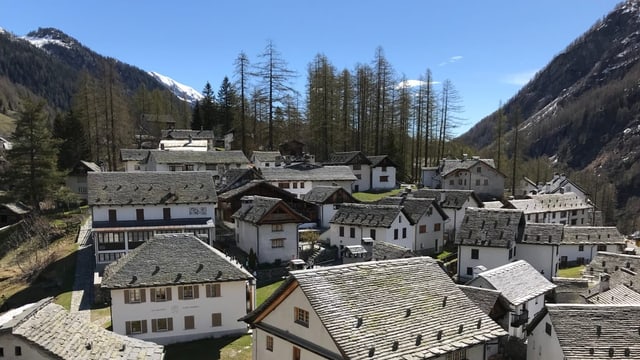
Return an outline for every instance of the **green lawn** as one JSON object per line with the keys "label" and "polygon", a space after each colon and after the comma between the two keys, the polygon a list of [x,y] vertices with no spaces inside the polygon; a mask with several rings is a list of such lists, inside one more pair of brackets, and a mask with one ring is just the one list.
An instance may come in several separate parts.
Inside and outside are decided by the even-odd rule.
{"label": "green lawn", "polygon": [[281,280],[272,284],[261,287],[256,290],[256,307],[263,303],[283,282],[285,280]]}
{"label": "green lawn", "polygon": [[353,197],[362,202],[374,202],[386,197],[398,194],[403,190],[401,189],[395,189],[390,191],[382,193],[368,193],[364,192],[352,193]]}
{"label": "green lawn", "polygon": [[578,278],[582,277],[582,272],[586,266],[582,265],[577,266],[568,268],[560,269],[559,268],[557,276],[559,277],[572,278]]}

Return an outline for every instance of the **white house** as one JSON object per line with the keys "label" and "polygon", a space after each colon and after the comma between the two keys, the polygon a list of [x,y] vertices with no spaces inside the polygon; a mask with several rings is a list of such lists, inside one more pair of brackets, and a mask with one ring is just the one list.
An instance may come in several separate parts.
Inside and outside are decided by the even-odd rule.
{"label": "white house", "polygon": [[323,229],[329,228],[330,224],[329,223],[337,211],[340,204],[347,203],[354,203],[358,202],[353,196],[342,187],[334,186],[318,186],[313,188],[308,192],[302,196],[302,201],[303,200],[316,205],[318,212],[317,218],[318,226]]}
{"label": "white house", "polygon": [[60,360],[85,359],[89,360],[120,359],[162,360],[164,356],[164,347],[155,343],[132,338],[115,333],[89,321],[78,313],[70,313],[60,305],[53,303],[54,298],[49,297],[34,303],[27,304],[0,314],[0,358],[14,360],[24,359],[35,360]]}
{"label": "white house", "polygon": [[484,207],[483,203],[475,194],[472,190],[456,190],[428,189],[424,188],[416,191],[412,191],[408,196],[418,198],[432,198],[436,200],[449,219],[444,223],[445,241],[453,241],[457,230],[460,229],[465,213],[466,209],[470,207],[479,208]]}
{"label": "white house", "polygon": [[485,200],[489,199],[502,198],[504,194],[504,185],[506,176],[496,169],[493,159],[481,159],[475,156],[471,158],[464,156],[462,160],[454,159],[443,159],[437,171],[436,187],[444,189],[467,190],[473,190],[479,198]]}
{"label": "white house", "polygon": [[185,234],[163,234],[156,236],[105,269],[101,287],[110,291],[112,327],[115,333],[163,344],[169,344],[203,338],[245,333],[247,328],[236,320],[254,309],[255,299],[255,278],[236,262],[194,236]]}
{"label": "white house", "polygon": [[222,177],[230,169],[248,168],[249,161],[242,151],[175,151],[151,150],[147,159],[144,163],[147,171],[210,171],[214,177]]}
{"label": "white house", "polygon": [[526,359],[531,360],[564,359],[569,360],[598,359],[636,359],[640,357],[640,332],[637,327],[640,322],[640,305],[620,305],[600,304],[596,305],[574,304],[547,304],[547,314],[533,328],[528,338]]}
{"label": "white house", "polygon": [[624,236],[620,234],[616,227],[577,226],[566,226],[564,229],[564,235],[560,244],[560,266],[563,267],[586,264],[590,262],[601,251],[613,253],[621,253],[625,250],[626,242]]}
{"label": "white house", "polygon": [[353,204],[342,204],[330,222],[330,229],[328,233],[330,245],[338,247],[342,254],[346,246],[361,245],[364,238],[386,241],[413,250],[415,243],[414,224],[408,213],[403,207],[393,205]]}
{"label": "white house", "polygon": [[[635,291],[640,293],[640,256],[605,252],[599,252],[586,267],[583,273],[594,279],[600,279],[607,282],[605,286],[600,286],[598,290],[607,290],[622,285],[626,286]],[[594,293],[592,291],[584,295],[590,295]]]}
{"label": "white house", "polygon": [[299,224],[308,222],[310,220],[294,210],[281,199],[261,196],[244,196],[242,200],[242,207],[233,215],[236,225],[235,231],[237,246],[247,253],[254,252],[259,262],[264,263],[280,262],[285,263],[289,260],[298,258],[298,244],[299,240],[298,231]]}
{"label": "white house", "polygon": [[212,130],[172,129],[161,130],[161,138],[158,149],[167,150],[180,150],[203,151],[207,151],[214,150],[215,140],[214,134]]}
{"label": "white house", "polygon": [[504,328],[508,330],[509,335],[525,340],[527,326],[544,308],[546,295],[552,291],[556,286],[545,278],[534,268],[524,260],[520,260],[480,273],[466,285],[496,290],[500,292],[500,297],[509,307],[510,313],[502,324]]}
{"label": "white house", "polygon": [[576,183],[567,178],[565,174],[555,173],[551,180],[543,184],[539,185],[537,190],[537,194],[554,194],[559,193],[559,194],[572,192],[579,197],[584,201],[587,201],[588,196],[588,192]]}
{"label": "white house", "polygon": [[207,172],[94,172],[88,173],[88,203],[91,208],[92,218],[92,234],[95,248],[96,264],[101,265],[110,263],[159,233],[182,232],[193,234],[207,242],[213,243],[215,235],[215,211],[217,199],[211,173]]}
{"label": "white house", "polygon": [[551,281],[557,275],[560,264],[560,251],[563,234],[564,226],[560,224],[545,224],[527,223],[524,231],[524,235],[520,243],[518,243],[517,258],[526,261],[547,279]]}
{"label": "white house", "polygon": [[65,179],[65,183],[67,187],[81,199],[85,201],[87,200],[87,194],[88,190],[87,185],[87,172],[100,172],[101,170],[100,166],[92,162],[84,161],[80,160],[74,167],[67,175]]}
{"label": "white house", "polygon": [[273,185],[277,186],[294,194],[300,198],[314,187],[321,186],[338,186],[343,188],[350,193],[352,188],[351,184],[357,180],[352,171],[346,166],[323,166],[315,164],[301,163],[299,164],[276,168],[266,168],[260,169],[262,175],[265,180]]}
{"label": "white house", "polygon": [[522,210],[525,214],[527,222],[544,223],[557,223],[575,226],[588,226],[593,224],[594,220],[593,206],[574,193],[530,195],[528,199],[517,199],[508,201],[516,208]]}
{"label": "white house", "polygon": [[325,165],[336,165],[349,167],[357,179],[352,183],[351,192],[359,192],[368,191],[372,188],[371,177],[371,162],[361,151],[351,151],[349,152],[340,152],[332,153],[324,164]]}
{"label": "white house", "polygon": [[285,165],[282,157],[279,151],[253,151],[251,158],[251,162],[256,168],[260,169],[268,167],[279,167]]}
{"label": "white house", "polygon": [[253,358],[265,360],[300,359],[436,359],[440,360],[453,359],[484,360],[498,353],[498,339],[507,334],[462,293],[434,260],[427,256],[403,259],[355,263],[333,267],[294,271],[284,283],[255,311],[241,319],[251,325],[253,340]]}
{"label": "white house", "polygon": [[120,149],[120,160],[124,166],[124,171],[128,172],[141,171],[146,170],[143,162],[147,159],[150,150],[146,149]]}
{"label": "white house", "polygon": [[381,199],[377,204],[384,205],[393,205],[400,206],[404,208],[414,224],[414,243],[410,249],[418,253],[425,255],[435,255],[442,251],[444,244],[444,227],[443,225],[448,218],[435,199],[423,198],[414,198],[404,196],[400,197],[389,197]]}
{"label": "white house", "polygon": [[397,165],[386,155],[379,155],[377,156],[367,156],[371,163],[370,183],[371,185],[371,190],[388,190],[396,188],[396,179]]}
{"label": "white house", "polygon": [[516,245],[521,242],[524,235],[525,223],[522,211],[505,209],[468,208],[460,229],[457,233],[455,242],[458,247],[458,280],[463,282],[472,279],[474,275],[474,268],[482,266],[480,269],[493,269],[515,260],[519,250]]}

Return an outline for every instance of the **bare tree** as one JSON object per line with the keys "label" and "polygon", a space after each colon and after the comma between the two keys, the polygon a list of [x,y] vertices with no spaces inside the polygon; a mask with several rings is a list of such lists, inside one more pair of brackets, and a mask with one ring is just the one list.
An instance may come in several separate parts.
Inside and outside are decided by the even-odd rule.
{"label": "bare tree", "polygon": [[241,141],[241,148],[246,156],[248,153],[248,148],[246,140],[246,107],[246,97],[245,93],[247,88],[249,69],[249,61],[247,55],[243,52],[241,52],[236,59],[235,64],[235,71],[237,78],[237,86],[240,91],[240,108],[241,112],[240,117]]}

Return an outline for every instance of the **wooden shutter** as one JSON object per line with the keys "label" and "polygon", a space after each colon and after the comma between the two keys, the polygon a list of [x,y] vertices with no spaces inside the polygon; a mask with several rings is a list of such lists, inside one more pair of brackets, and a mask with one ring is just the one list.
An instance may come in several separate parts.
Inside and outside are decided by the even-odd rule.
{"label": "wooden shutter", "polygon": [[168,331],[172,331],[173,329],[173,318],[168,318],[167,321],[167,329]]}
{"label": "wooden shutter", "polygon": [[147,320],[142,320],[141,323],[141,333],[147,333]]}
{"label": "wooden shutter", "polygon": [[213,313],[212,316],[212,326],[214,327],[221,326],[222,324],[222,322],[221,313]]}
{"label": "wooden shutter", "polygon": [[184,297],[183,292],[183,286],[178,286],[178,299],[183,300]]}
{"label": "wooden shutter", "polygon": [[142,303],[146,302],[146,289],[142,288],[144,289],[140,289],[140,302]]}
{"label": "wooden shutter", "polygon": [[125,304],[129,304],[130,302],[130,294],[129,290],[126,290],[125,288],[124,293],[124,302]]}
{"label": "wooden shutter", "polygon": [[213,296],[212,293],[212,285],[210,284],[206,284],[205,287],[206,297],[208,298]]}
{"label": "wooden shutter", "polygon": [[199,298],[199,285],[197,284],[195,285],[193,285],[193,298],[195,299]]}
{"label": "wooden shutter", "polygon": [[150,291],[150,302],[155,302],[156,300],[156,290],[155,288],[151,288]]}
{"label": "wooden shutter", "polygon": [[126,335],[130,335],[131,333],[131,323],[130,321],[126,321],[125,324],[126,332],[125,330],[126,334]]}
{"label": "wooden shutter", "polygon": [[167,287],[165,291],[166,295],[167,302],[168,301],[172,300],[171,299],[171,287]]}
{"label": "wooden shutter", "polygon": [[195,328],[194,323],[194,316],[192,315],[188,315],[190,316],[185,316],[184,319],[185,324],[184,325],[185,329],[193,329]]}
{"label": "wooden shutter", "polygon": [[157,321],[156,319],[152,319],[151,321],[152,327],[152,332],[157,332]]}

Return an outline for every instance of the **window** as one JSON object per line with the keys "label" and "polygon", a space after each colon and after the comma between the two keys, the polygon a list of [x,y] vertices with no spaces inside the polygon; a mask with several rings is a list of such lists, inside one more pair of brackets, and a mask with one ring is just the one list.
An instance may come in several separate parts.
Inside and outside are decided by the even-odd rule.
{"label": "window", "polygon": [[4,350],[1,346],[0,349],[0,357],[4,357]]}
{"label": "window", "polygon": [[206,297],[220,297],[221,295],[221,284],[207,284],[205,285],[206,291]]}
{"label": "window", "polygon": [[419,228],[419,233],[426,233],[427,229],[427,225],[420,225]]}
{"label": "window", "polygon": [[477,173],[481,173],[481,167],[477,167]]}
{"label": "window", "polygon": [[388,182],[388,176],[380,176],[379,181],[382,182]]}
{"label": "window", "polygon": [[21,346],[15,346],[15,354],[16,356],[20,356],[22,355]]}
{"label": "window", "polygon": [[513,256],[513,249],[510,248],[509,251],[508,257],[510,260]]}
{"label": "window", "polygon": [[290,188],[290,184],[287,182],[280,182],[279,184],[278,182],[278,187],[284,189],[286,189]]}
{"label": "window", "polygon": [[306,327],[310,326],[309,325],[309,312],[303,309],[296,307],[294,309],[294,322]]}
{"label": "window", "polygon": [[472,249],[471,252],[471,259],[479,259],[479,249]]}
{"label": "window", "polygon": [[154,288],[150,289],[150,297],[152,302],[159,302],[170,301],[171,299],[171,288],[167,287],[165,288]]}
{"label": "window", "polygon": [[184,329],[187,330],[194,329],[195,327],[195,322],[194,317],[193,315],[189,315],[184,317]]}
{"label": "window", "polygon": [[339,236],[343,237],[344,235],[344,226],[340,226],[339,229]]}
{"label": "window", "polygon": [[381,172],[387,172],[387,166],[382,166],[381,168]]}
{"label": "window", "polygon": [[116,222],[117,220],[117,214],[115,209],[109,209],[108,212],[108,221],[111,222]]}
{"label": "window", "polygon": [[458,180],[458,185],[462,185],[463,183],[463,181],[460,177]]}
{"label": "window", "polygon": [[488,186],[489,184],[489,183],[488,179],[485,179],[484,182],[484,186]]}
{"label": "window", "polygon": [[361,164],[353,164],[352,167],[353,170],[361,170]]}
{"label": "window", "polygon": [[394,229],[394,240],[397,240],[398,238],[398,229]]}
{"label": "window", "polygon": [[350,238],[355,238],[355,231],[356,233],[355,229],[356,230],[354,227],[350,227]]}
{"label": "window", "polygon": [[297,182],[293,182],[292,185],[293,189],[297,189],[298,188],[298,184]]}
{"label": "window", "polygon": [[480,179],[476,179],[475,184],[476,186],[480,186]]}
{"label": "window", "polygon": [[600,251],[607,251],[607,246],[605,244],[601,244],[597,246],[597,250]]}
{"label": "window", "polygon": [[212,313],[212,327],[217,327],[222,326],[222,314],[220,313]]}
{"label": "window", "polygon": [[173,329],[173,319],[171,318],[161,318],[157,319],[153,319],[151,320],[152,324],[152,332],[159,332],[172,331]]}
{"label": "window", "polygon": [[126,335],[146,333],[147,331],[147,324],[146,320],[136,320],[134,321],[126,321],[125,324],[125,329]]}
{"label": "window", "polygon": [[266,162],[265,165],[265,167],[270,167],[270,163]]}
{"label": "window", "polygon": [[434,231],[436,232],[441,230],[441,225],[440,223],[436,223],[435,225],[434,223]]}
{"label": "window", "polygon": [[146,293],[145,289],[128,289],[124,290],[124,300],[125,304],[132,303],[143,303],[146,301],[145,297]]}
{"label": "window", "polygon": [[171,208],[163,208],[163,219],[166,220],[170,220],[171,218]]}
{"label": "window", "polygon": [[305,187],[305,183],[304,182],[300,182],[300,186],[298,186],[302,189],[306,188]]}
{"label": "window", "polygon": [[184,165],[185,172],[186,171],[194,171],[194,165],[192,164],[188,164]]}
{"label": "window", "polygon": [[370,229],[370,237],[373,239],[377,238],[376,237],[376,230],[374,229]]}
{"label": "window", "polygon": [[471,267],[467,267],[466,272],[467,275],[472,276],[473,274],[473,268]]}
{"label": "window", "polygon": [[404,240],[407,236],[407,232],[406,230],[408,229],[404,228],[402,230],[402,237]]}
{"label": "window", "polygon": [[136,209],[136,220],[139,221],[144,221],[144,209]]}
{"label": "window", "polygon": [[281,224],[272,224],[272,232],[279,232],[283,231],[283,225]]}
{"label": "window", "polygon": [[578,247],[578,251],[581,252],[585,251],[584,250],[584,245],[579,245]]}
{"label": "window", "polygon": [[294,346],[293,349],[292,356],[292,360],[300,360],[301,358],[301,352],[300,348]]}
{"label": "window", "polygon": [[462,360],[467,359],[466,350],[467,349],[460,349],[455,351],[454,351],[447,354],[446,356],[446,360]]}
{"label": "window", "polygon": [[277,239],[272,239],[271,242],[271,247],[274,248],[284,248],[284,238],[279,238]]}
{"label": "window", "polygon": [[450,178],[449,185],[454,185],[454,181],[455,180],[451,179]]}
{"label": "window", "polygon": [[362,176],[361,174],[355,174],[355,177],[359,180],[361,180]]}
{"label": "window", "polygon": [[273,337],[268,335],[266,337],[266,350],[269,351],[273,352]]}
{"label": "window", "polygon": [[181,300],[186,300],[197,299],[199,296],[199,286],[197,285],[187,285],[183,286],[179,286],[178,289],[178,298]]}
{"label": "window", "polygon": [[551,335],[552,331],[552,327],[550,323],[546,323],[545,326],[545,332],[549,335]]}

